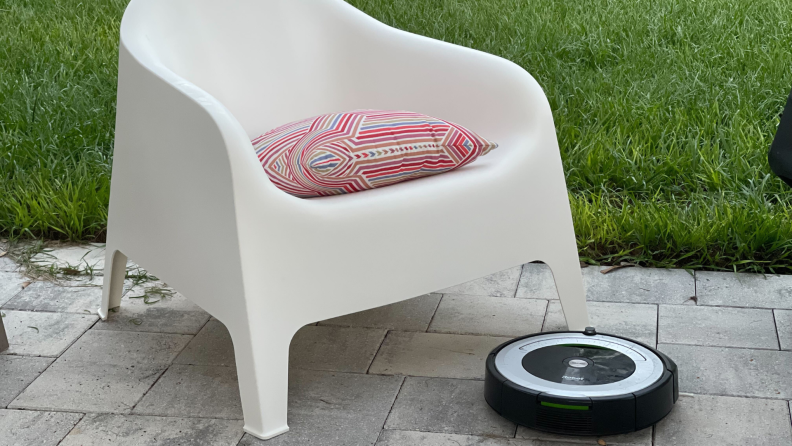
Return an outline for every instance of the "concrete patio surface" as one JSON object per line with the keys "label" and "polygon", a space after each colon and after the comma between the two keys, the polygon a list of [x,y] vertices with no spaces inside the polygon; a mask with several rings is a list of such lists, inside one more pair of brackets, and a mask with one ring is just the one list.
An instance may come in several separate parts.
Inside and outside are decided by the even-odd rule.
{"label": "concrete patio surface", "polygon": [[[0,356],[0,445],[301,445],[453,446],[692,445],[792,445],[790,405],[792,398],[792,277],[623,267],[603,275],[601,267],[582,268],[592,323],[599,331],[632,337],[669,354],[679,365],[682,395],[671,414],[655,426],[636,433],[601,438],[561,436],[534,431],[506,421],[489,408],[483,398],[484,359],[493,347],[518,335],[566,328],[550,271],[544,264],[524,264],[480,279],[406,301],[305,326],[290,345],[289,433],[265,442],[244,434],[231,339],[223,325],[163,282],[127,283],[121,308],[105,323],[96,314],[101,294],[102,246],[61,246],[37,257],[38,262],[97,275],[76,275],[55,283],[27,278],[6,258],[0,258],[0,308],[11,348]],[[167,291],[150,299],[148,305],[141,296],[149,290]]]}

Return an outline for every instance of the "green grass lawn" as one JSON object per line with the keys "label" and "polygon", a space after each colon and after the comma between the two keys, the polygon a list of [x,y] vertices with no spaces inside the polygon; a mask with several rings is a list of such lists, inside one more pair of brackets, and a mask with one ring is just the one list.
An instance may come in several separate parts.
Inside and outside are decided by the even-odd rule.
{"label": "green grass lawn", "polygon": [[[351,0],[354,5],[391,26],[502,56],[519,64],[535,76],[548,95],[554,114],[564,161],[581,256],[599,262],[633,261],[642,264],[792,272],[792,192],[770,173],[765,157],[792,81],[792,2],[786,0],[493,0]],[[118,27],[125,0],[0,0],[0,233],[13,237],[101,239],[105,228],[113,137]]]}

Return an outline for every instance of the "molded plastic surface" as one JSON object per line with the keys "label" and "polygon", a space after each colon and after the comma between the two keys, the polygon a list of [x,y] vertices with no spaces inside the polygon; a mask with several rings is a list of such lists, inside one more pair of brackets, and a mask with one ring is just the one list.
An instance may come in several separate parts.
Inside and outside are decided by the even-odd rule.
{"label": "molded plastic surface", "polygon": [[[339,0],[131,0],[121,25],[116,135],[109,214],[104,294],[100,315],[119,305],[127,256],[175,288],[227,325],[234,344],[246,431],[262,439],[286,432],[288,359],[290,338],[304,324],[403,300],[534,260],[544,260],[552,269],[569,329],[580,330],[589,323],[565,182],[550,107],[538,83],[519,66],[498,57],[390,28]],[[499,143],[499,149],[461,170],[363,192],[323,198],[299,199],[280,191],[268,179],[252,149],[250,138],[289,121],[325,113],[366,108],[409,110],[457,122]]]}

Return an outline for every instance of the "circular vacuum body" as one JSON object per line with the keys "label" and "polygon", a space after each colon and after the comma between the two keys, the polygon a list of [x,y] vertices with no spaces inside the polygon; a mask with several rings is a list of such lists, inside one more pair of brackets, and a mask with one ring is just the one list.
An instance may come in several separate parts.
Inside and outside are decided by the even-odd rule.
{"label": "circular vacuum body", "polygon": [[641,343],[617,336],[596,333],[591,327],[584,332],[554,332],[525,336],[500,345],[491,352],[486,362],[485,397],[489,405],[505,418],[530,428],[555,433],[571,435],[609,435],[631,432],[652,426],[669,413],[678,397],[677,366],[671,359],[654,349]]}

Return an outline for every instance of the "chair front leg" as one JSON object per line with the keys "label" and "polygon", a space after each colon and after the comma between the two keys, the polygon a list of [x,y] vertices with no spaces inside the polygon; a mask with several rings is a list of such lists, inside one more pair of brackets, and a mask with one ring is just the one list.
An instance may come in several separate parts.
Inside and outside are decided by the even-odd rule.
{"label": "chair front leg", "polygon": [[244,416],[244,431],[260,439],[269,439],[288,431],[287,418],[288,395],[289,350],[291,340],[301,323],[288,323],[296,319],[288,314],[271,315],[257,319],[255,315],[245,315],[245,321],[229,321],[226,325],[231,335],[234,348],[241,400]]}

